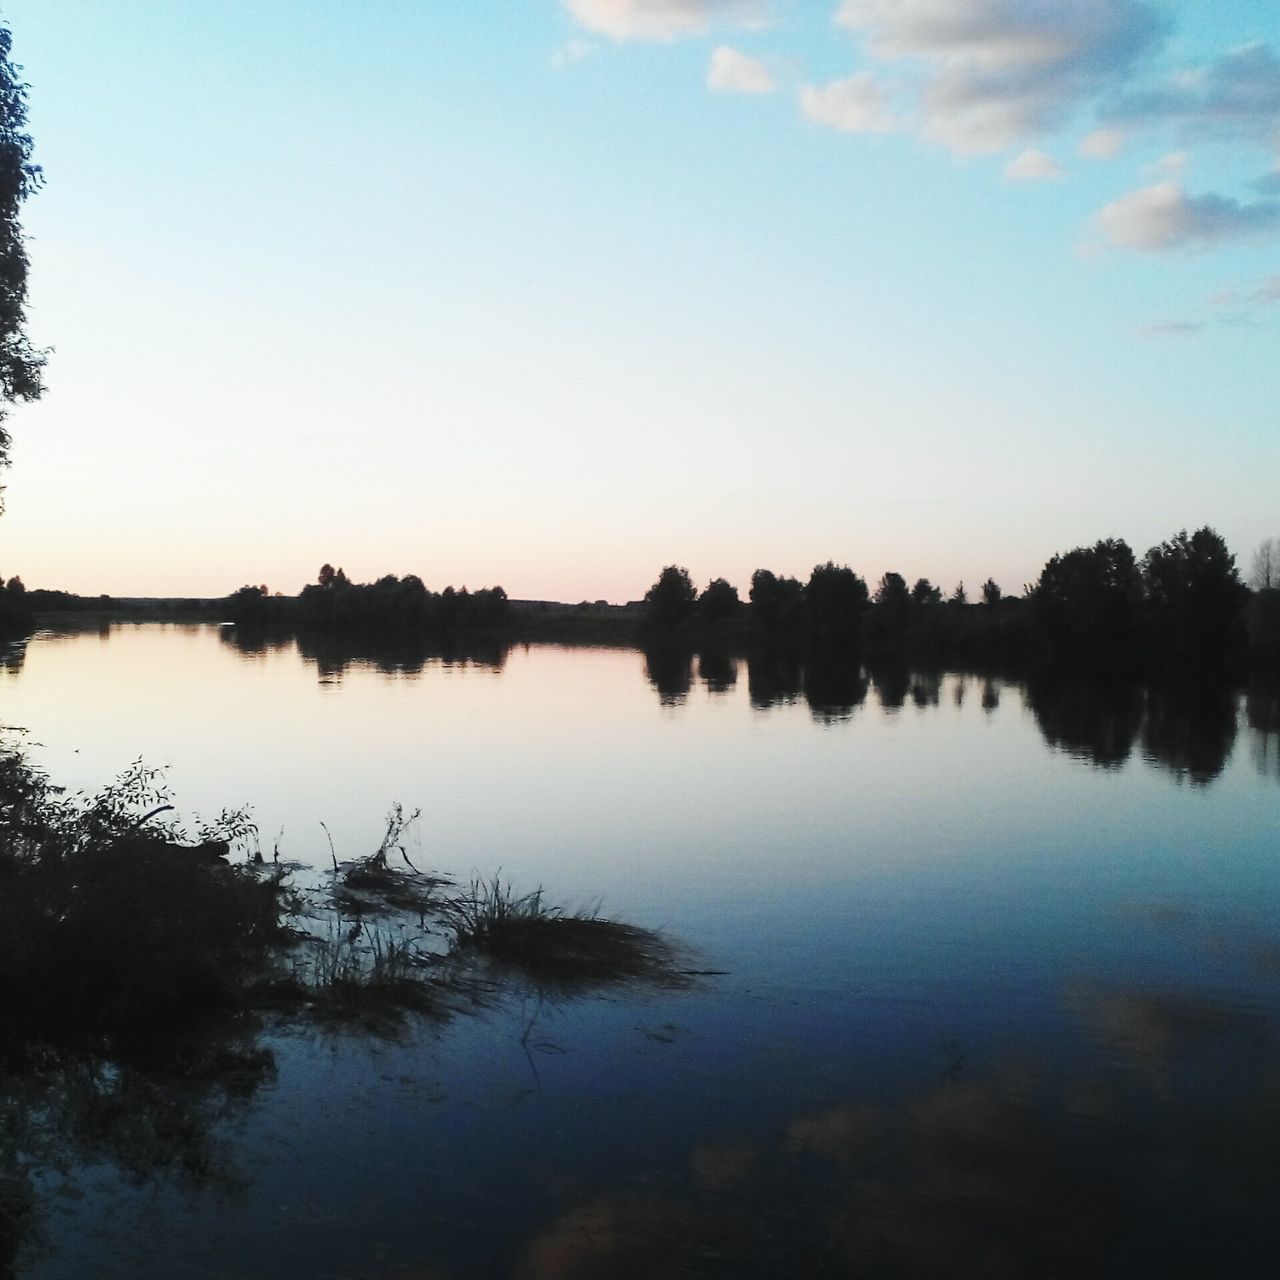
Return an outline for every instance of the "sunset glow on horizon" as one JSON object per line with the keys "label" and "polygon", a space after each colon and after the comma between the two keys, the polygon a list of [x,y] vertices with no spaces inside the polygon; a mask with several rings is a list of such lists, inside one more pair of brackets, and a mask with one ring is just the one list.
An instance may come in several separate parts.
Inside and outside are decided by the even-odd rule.
{"label": "sunset glow on horizon", "polygon": [[293,594],[328,560],[358,581],[416,572],[432,587],[499,584],[514,598],[636,600],[669,562],[746,588],[757,566],[804,578],[819,561],[847,563],[874,584],[883,572],[1020,591],[1052,553],[1114,535],[1141,553],[1182,528],[1214,525],[1245,567],[1258,540],[1280,534],[1274,479],[1280,470],[1280,10],[1240,1],[1085,0],[1053,12],[1029,0],[826,0],[559,0],[441,7],[414,0],[177,4],[164,0],[9,0],[2,13],[30,88],[30,128],[48,184],[28,205],[32,341],[52,348],[44,400],[12,412],[0,569],[34,586],[127,596],[220,596],[249,581]]}

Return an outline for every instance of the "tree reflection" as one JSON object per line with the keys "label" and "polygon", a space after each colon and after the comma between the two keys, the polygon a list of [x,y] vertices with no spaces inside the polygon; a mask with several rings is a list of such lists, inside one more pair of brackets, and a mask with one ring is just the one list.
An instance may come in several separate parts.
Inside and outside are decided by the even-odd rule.
{"label": "tree reflection", "polygon": [[805,696],[814,719],[822,723],[835,723],[848,720],[856,709],[865,702],[869,685],[859,663],[846,659],[822,660],[814,656],[805,670]]}
{"label": "tree reflection", "polygon": [[651,646],[644,649],[645,672],[648,680],[658,693],[660,704],[665,707],[681,706],[686,700],[692,684],[692,653],[687,649],[676,646]]}
{"label": "tree reflection", "polygon": [[1251,753],[1258,772],[1265,777],[1273,777],[1280,782],[1280,683],[1269,679],[1255,678],[1248,687],[1246,695],[1246,721],[1251,733]]}
{"label": "tree reflection", "polygon": [[1063,681],[1038,676],[1027,681],[1024,694],[1042,734],[1049,745],[1104,768],[1119,767],[1129,758],[1142,726],[1144,711],[1142,687],[1129,682]]}
{"label": "tree reflection", "polygon": [[1147,711],[1142,730],[1142,748],[1146,759],[1167,769],[1180,780],[1187,779],[1194,785],[1205,785],[1220,775],[1233,748],[1237,729],[1237,697],[1234,688],[1226,684],[1211,682],[1197,685],[1152,686],[1147,694]]}
{"label": "tree reflection", "polygon": [[705,649],[698,655],[698,676],[710,693],[719,695],[729,692],[736,684],[738,672],[738,661],[723,650]]}
{"label": "tree reflection", "polygon": [[383,675],[418,675],[429,664],[477,668],[498,672],[503,668],[510,645],[491,636],[471,636],[455,633],[428,634],[409,631],[370,632],[317,629],[290,631],[275,631],[237,625],[220,629],[220,639],[245,657],[256,658],[294,648],[303,660],[314,665],[322,682],[340,681],[352,667],[374,670]]}
{"label": "tree reflection", "polygon": [[911,687],[911,676],[907,667],[895,665],[878,665],[871,670],[870,678],[882,709],[891,712],[901,708],[905,702]]}
{"label": "tree reflection", "polygon": [[248,1184],[229,1130],[259,1090],[275,1077],[275,1059],[241,1026],[230,1024],[220,1028],[204,1028],[198,1039],[150,1046],[132,1056],[110,1058],[48,1051],[0,1066],[0,1277],[15,1277],[20,1255],[44,1236],[44,1195],[52,1184],[74,1188],[78,1170],[111,1166],[125,1184],[137,1187],[165,1182],[188,1191],[233,1194]]}
{"label": "tree reflection", "polygon": [[751,651],[747,660],[749,697],[752,706],[760,711],[776,706],[792,704],[800,697],[804,683],[804,672],[798,655],[794,650],[767,648]]}

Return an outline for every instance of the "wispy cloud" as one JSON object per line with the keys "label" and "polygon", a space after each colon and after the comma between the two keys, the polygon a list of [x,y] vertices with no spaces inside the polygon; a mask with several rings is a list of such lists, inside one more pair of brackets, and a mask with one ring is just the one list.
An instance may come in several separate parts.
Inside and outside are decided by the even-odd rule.
{"label": "wispy cloud", "polygon": [[1280,273],[1245,285],[1220,289],[1207,300],[1208,310],[1207,316],[1196,320],[1166,320],[1143,326],[1140,332],[1149,336],[1185,336],[1198,334],[1213,326],[1252,327],[1274,323],[1274,318],[1280,311]]}
{"label": "wispy cloud", "polygon": [[1280,59],[1268,43],[1257,41],[1238,47],[1205,64],[1180,71],[1155,88],[1130,90],[1110,103],[1105,113],[1112,119],[1139,123],[1173,123],[1195,136],[1270,142],[1280,133]]}
{"label": "wispy cloud", "polygon": [[881,60],[909,59],[925,67],[925,79],[920,92],[920,129],[925,136],[961,154],[992,153],[1017,145],[1060,125],[1074,109],[1107,91],[1120,88],[1137,60],[1161,42],[1167,26],[1156,8],[1139,0],[1075,0],[1070,4],[1047,4],[1040,0],[874,0],[843,0],[836,17],[840,24],[863,35],[869,53]]}
{"label": "wispy cloud", "polygon": [[1169,180],[1128,193],[1102,208],[1094,218],[1095,227],[1112,247],[1143,252],[1161,252],[1204,248],[1228,242],[1262,238],[1280,233],[1280,201],[1263,200],[1248,204],[1218,194],[1188,195],[1180,183]]}
{"label": "wispy cloud", "polygon": [[1023,151],[1005,166],[1004,175],[1012,181],[1024,183],[1060,179],[1063,175],[1064,171],[1060,163],[1043,150],[1032,148]]}
{"label": "wispy cloud", "polygon": [[800,109],[808,119],[843,131],[857,133],[891,133],[903,127],[904,122],[892,112],[887,94],[870,73],[864,72],[845,79],[834,81],[820,88],[808,84],[800,90]]}
{"label": "wispy cloud", "polygon": [[713,91],[754,94],[766,94],[772,92],[775,86],[773,78],[766,66],[758,60],[731,47],[722,45],[713,50],[707,74],[707,87]]}
{"label": "wispy cloud", "polygon": [[1205,322],[1178,321],[1177,320],[1156,322],[1144,325],[1139,328],[1139,333],[1144,336],[1153,337],[1186,337],[1198,335],[1206,328]]}
{"label": "wispy cloud", "polygon": [[619,41],[641,40],[669,42],[684,37],[704,34],[716,21],[755,27],[763,20],[760,0],[561,0],[565,7],[577,22],[586,29]]}

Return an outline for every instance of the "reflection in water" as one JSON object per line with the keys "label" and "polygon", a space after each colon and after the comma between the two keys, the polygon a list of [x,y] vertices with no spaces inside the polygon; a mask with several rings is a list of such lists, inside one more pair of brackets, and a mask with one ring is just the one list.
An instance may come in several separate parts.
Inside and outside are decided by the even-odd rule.
{"label": "reflection in water", "polygon": [[698,676],[711,694],[726,694],[735,687],[738,675],[738,661],[723,651],[705,650],[698,655]]}
{"label": "reflection in water", "polygon": [[661,705],[668,707],[680,706],[687,699],[692,683],[692,654],[689,650],[673,646],[655,646],[644,649],[645,675],[658,693]]}
{"label": "reflection in water", "polygon": [[428,636],[411,632],[372,633],[359,631],[305,630],[285,632],[265,632],[260,629],[228,626],[220,629],[221,640],[249,659],[296,649],[303,660],[314,665],[322,683],[339,683],[351,667],[372,669],[384,675],[419,675],[426,666],[437,664],[449,667],[475,667],[497,673],[502,671],[510,645],[492,637],[449,634]]}
{"label": "reflection in water", "polygon": [[911,678],[908,668],[896,666],[879,666],[872,670],[871,677],[880,705],[885,711],[892,712],[903,707],[911,687]]}
{"label": "reflection in water", "polygon": [[748,686],[751,705],[758,710],[766,710],[772,707],[792,704],[799,698],[804,682],[803,668],[797,655],[789,650],[767,649],[752,652],[748,657]]}
{"label": "reflection in water", "polygon": [[1144,713],[1144,701],[1141,688],[1131,683],[1109,683],[1093,681],[1057,681],[1040,677],[1027,681],[1024,694],[1042,734],[1049,745],[1104,768],[1118,767],[1129,758],[1138,736]]}
{"label": "reflection in water", "polygon": [[1150,688],[1147,697],[1147,711],[1142,730],[1142,746],[1145,759],[1165,767],[1180,781],[1187,779],[1194,785],[1205,785],[1220,775],[1233,747],[1237,730],[1237,698],[1235,690],[1228,685],[1208,683],[1203,685]]}
{"label": "reflection in water", "polygon": [[1249,684],[1246,696],[1246,720],[1251,732],[1251,753],[1259,774],[1280,780],[1280,683],[1256,679]]}
{"label": "reflection in water", "polygon": [[684,1176],[634,1172],[628,1182],[568,1206],[529,1243],[516,1274],[533,1280],[563,1280],[667,1274],[734,1275],[847,1274],[872,1277],[1089,1277],[1269,1275],[1280,1233],[1274,1207],[1280,1172],[1280,1056],[1271,1023],[1251,1008],[1186,993],[1076,983],[1063,1002],[1094,1049],[1077,1067],[1065,1068],[1032,1052],[998,1057],[971,1074],[957,1049],[949,1066],[894,1102],[851,1095],[793,1117],[775,1142],[694,1146]]}
{"label": "reflection in water", "polygon": [[49,1190],[56,1188],[62,1198],[84,1194],[76,1180],[91,1170],[101,1193],[104,1167],[112,1167],[123,1183],[136,1187],[170,1184],[186,1192],[208,1192],[225,1198],[249,1185],[228,1129],[261,1087],[275,1077],[275,1058],[237,1028],[205,1028],[201,1038],[168,1045],[134,1061],[43,1053],[37,1061],[0,1066],[0,1277],[16,1276],[19,1256],[42,1242]]}

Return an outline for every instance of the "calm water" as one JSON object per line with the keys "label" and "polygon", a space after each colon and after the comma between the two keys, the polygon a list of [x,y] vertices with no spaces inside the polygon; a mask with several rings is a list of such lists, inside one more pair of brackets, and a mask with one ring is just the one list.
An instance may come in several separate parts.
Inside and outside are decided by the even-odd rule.
{"label": "calm water", "polygon": [[408,649],[364,655],[289,641],[239,648],[228,630],[147,625],[35,638],[0,671],[0,721],[27,729],[33,755],[69,787],[98,787],[138,757],[166,765],[180,808],[211,816],[227,804],[252,804],[266,849],[322,868],[330,861],[323,820],[343,857],[373,850],[392,801],[423,809],[408,846],[415,864],[467,878],[474,870],[676,935],[722,974],[690,992],[492,1009],[381,1046],[286,1033],[264,1038],[271,1059],[232,1088],[192,1080],[157,1102],[130,1142],[89,1158],[80,1142],[32,1174],[40,1196],[17,1261],[17,1276],[372,1277],[694,1275],[1272,1275],[1280,1237],[1280,702],[1272,691],[1045,688],[971,677],[805,671],[790,663],[539,646],[450,657]]}

